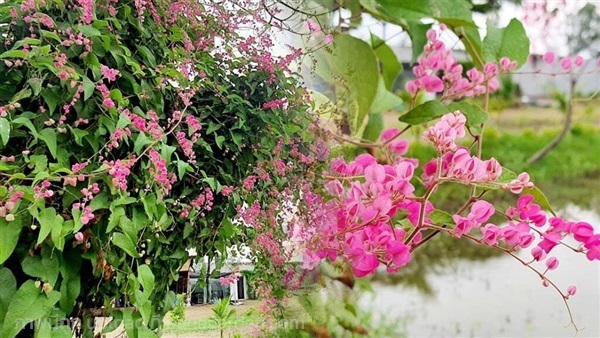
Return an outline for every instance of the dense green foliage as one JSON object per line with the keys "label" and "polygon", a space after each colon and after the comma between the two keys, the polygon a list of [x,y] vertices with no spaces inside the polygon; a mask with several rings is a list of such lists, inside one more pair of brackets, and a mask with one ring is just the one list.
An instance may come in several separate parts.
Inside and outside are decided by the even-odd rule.
{"label": "dense green foliage", "polygon": [[[60,325],[62,319],[76,317],[89,320],[92,309],[106,308],[114,320],[104,331],[113,330],[123,321],[129,337],[155,337],[176,296],[168,289],[177,278],[179,269],[188,258],[187,248],[197,248],[198,254],[216,256],[218,268],[228,245],[245,241],[253,235],[247,228],[234,226],[231,221],[246,192],[241,182],[255,170],[256,164],[276,157],[293,162],[287,149],[293,138],[296,152],[308,152],[305,141],[310,121],[296,84],[273,59],[270,66],[257,62],[262,50],[255,45],[252,53],[244,53],[239,44],[247,41],[235,33],[234,14],[219,6],[205,7],[199,2],[156,1],[142,6],[137,1],[65,2],[59,0],[33,1],[4,1],[0,6],[0,108],[0,156],[0,199],[3,212],[0,218],[0,277],[0,337],[13,337],[30,321],[45,319],[34,327],[40,337],[71,337],[70,329]],[[91,338],[94,328],[84,324],[82,334]],[[286,101],[285,107],[264,105],[275,100]],[[273,189],[286,183],[281,179],[270,184]],[[129,308],[113,310],[118,300]],[[284,148],[274,155],[279,141]],[[30,325],[23,334],[32,334]],[[253,197],[262,202],[260,194]]]}

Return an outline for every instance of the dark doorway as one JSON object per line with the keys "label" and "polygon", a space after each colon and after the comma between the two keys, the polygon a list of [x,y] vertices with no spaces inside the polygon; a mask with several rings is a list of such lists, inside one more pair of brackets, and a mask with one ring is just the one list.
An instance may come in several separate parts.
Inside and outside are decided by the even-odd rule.
{"label": "dark doorway", "polygon": [[240,276],[237,282],[237,291],[238,299],[245,299],[244,286],[244,277],[242,276]]}

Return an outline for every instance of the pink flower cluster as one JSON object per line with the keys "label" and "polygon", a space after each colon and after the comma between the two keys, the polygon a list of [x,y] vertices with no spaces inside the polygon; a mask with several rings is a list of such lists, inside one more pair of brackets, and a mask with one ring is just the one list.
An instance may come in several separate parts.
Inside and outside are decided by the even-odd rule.
{"label": "pink flower cluster", "polygon": [[[428,41],[424,48],[424,56],[418,60],[418,64],[412,70],[417,79],[407,82],[406,89],[409,93],[415,95],[420,91],[425,91],[431,93],[438,93],[445,92],[444,97],[456,99],[464,97],[471,97],[485,93],[487,89],[494,91],[499,87],[499,83],[496,77],[501,72],[506,72],[510,71],[516,67],[517,63],[506,58],[500,59],[500,67],[494,63],[487,63],[484,67],[482,72],[475,68],[470,69],[467,73],[467,78],[463,78],[463,67],[456,60],[451,49],[447,49],[445,45],[440,39],[440,34],[431,28],[426,34]],[[445,30],[445,25],[441,24],[440,30],[442,34]],[[436,75],[441,72],[441,76]]]}
{"label": "pink flower cluster", "polygon": [[449,151],[453,151],[458,147],[455,143],[456,139],[464,137],[465,133],[466,118],[460,111],[456,111],[452,114],[446,114],[433,126],[426,130],[423,135],[423,139],[432,143],[438,150],[442,154]]}
{"label": "pink flower cluster", "polygon": [[[331,218],[318,231],[319,245],[308,250],[305,256],[309,261],[305,263],[308,268],[327,256],[334,261],[340,255],[350,262],[356,275],[363,276],[373,273],[380,264],[384,264],[389,271],[396,271],[410,261],[410,243],[404,243],[405,232],[401,229],[392,227],[388,222],[400,211],[411,214],[420,210],[419,204],[410,200],[414,195],[414,188],[410,181],[414,175],[415,164],[408,160],[403,160],[391,165],[381,165],[370,154],[361,154],[353,161],[347,163],[341,158],[334,159],[330,166],[330,171],[341,179],[332,179],[324,187],[326,191],[333,199],[325,205]],[[347,179],[362,177],[365,182],[355,181],[348,183]]]}
{"label": "pink flower cluster", "polygon": [[154,149],[151,149],[148,156],[153,166],[148,170],[156,183],[162,188],[162,192],[166,195],[171,191],[172,185],[177,179],[176,173],[169,173],[166,164],[166,159],[162,158],[158,152]]}
{"label": "pink flower cluster", "polygon": [[99,187],[97,183],[93,183],[86,188],[81,189],[81,194],[82,192],[83,197],[81,202],[77,202],[73,204],[73,208],[82,211],[81,215],[80,220],[82,224],[86,225],[94,218],[94,214],[92,212],[91,207],[89,204],[93,199],[95,195],[97,195],[100,191]]}
{"label": "pink flower cluster", "polygon": [[453,219],[456,225],[452,232],[456,237],[460,238],[464,234],[469,233],[474,227],[479,227],[491,217],[495,213],[495,209],[490,203],[486,201],[481,200],[476,202],[471,206],[471,210],[467,217],[463,217],[459,215],[453,215]]}
{"label": "pink flower cluster", "polygon": [[34,189],[34,197],[37,199],[42,198],[46,199],[51,197],[54,195],[54,191],[50,189],[51,185],[51,183],[47,180],[46,180],[42,182],[41,186],[35,186]]}
{"label": "pink flower cluster", "polygon": [[398,138],[400,134],[400,130],[396,128],[388,128],[390,129],[385,129],[382,133],[380,137],[380,142],[385,145],[384,149],[387,150],[392,154],[399,159],[408,151],[408,143],[406,140]]}
{"label": "pink flower cluster", "polygon": [[112,184],[116,187],[122,190],[127,190],[127,178],[131,172],[130,168],[134,166],[136,162],[135,156],[133,158],[126,160],[121,159],[114,161],[104,161],[103,164],[109,166],[108,174],[112,176]]}
{"label": "pink flower cluster", "polygon": [[11,221],[11,217],[14,221],[14,216],[11,212],[15,210],[20,200],[24,197],[24,192],[20,191],[14,191],[13,185],[8,188],[9,196],[5,199],[0,201],[0,217],[4,218],[8,221]]}
{"label": "pink flower cluster", "polygon": [[103,77],[107,79],[109,83],[112,82],[116,81],[117,76],[120,76],[120,72],[118,70],[107,67],[109,66],[101,65],[101,72],[103,76]]}
{"label": "pink flower cluster", "polygon": [[[441,159],[441,167],[439,171],[440,178],[456,181],[467,184],[476,182],[483,183],[496,181],[500,176],[502,172],[502,167],[496,159],[492,158],[488,160],[482,160],[476,156],[472,156],[466,148],[459,148],[454,152],[447,152]],[[425,183],[432,183],[439,168],[437,168],[439,160],[435,159],[424,165],[422,177]]]}

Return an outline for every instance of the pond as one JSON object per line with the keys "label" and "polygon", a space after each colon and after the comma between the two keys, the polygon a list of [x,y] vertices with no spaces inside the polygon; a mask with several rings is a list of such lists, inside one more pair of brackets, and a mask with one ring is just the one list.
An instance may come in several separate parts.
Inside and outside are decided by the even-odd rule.
{"label": "pond", "polygon": [[[366,308],[373,309],[374,317],[386,322],[406,322],[405,333],[410,337],[573,337],[577,334],[572,326],[568,327],[569,315],[561,296],[552,288],[543,287],[539,276],[511,257],[486,248],[480,248],[467,242],[452,240],[447,243],[440,239],[436,243],[432,243],[433,251],[415,258],[418,267],[395,276],[379,275],[372,283],[373,292],[364,296],[360,301]],[[551,253],[563,258],[558,268],[546,275],[565,291],[570,284],[575,284],[579,290],[569,301],[575,322],[581,330],[576,337],[600,337],[600,262],[589,262],[584,255],[575,253],[564,247],[557,247]],[[559,215],[572,220],[585,220],[600,230],[600,196],[596,196],[582,207],[572,204],[561,204]],[[529,258],[529,249],[518,255]]]}

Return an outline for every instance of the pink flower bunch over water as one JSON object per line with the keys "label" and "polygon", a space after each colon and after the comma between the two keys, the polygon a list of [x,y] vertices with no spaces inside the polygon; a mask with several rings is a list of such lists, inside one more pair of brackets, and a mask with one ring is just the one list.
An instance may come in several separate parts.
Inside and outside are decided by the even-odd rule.
{"label": "pink flower bunch over water", "polygon": [[464,97],[471,97],[483,94],[488,90],[495,91],[500,86],[496,76],[502,72],[508,72],[516,67],[517,63],[506,58],[502,58],[499,64],[489,62],[483,66],[483,73],[474,67],[467,71],[467,78],[463,77],[463,67],[456,60],[451,49],[447,49],[445,45],[440,39],[441,34],[447,29],[443,23],[440,27],[440,35],[435,29],[430,29],[426,34],[428,41],[424,48],[424,56],[420,58],[417,65],[412,68],[416,79],[406,83],[406,90],[414,96],[421,91],[432,93],[443,93],[442,98],[457,99]]}
{"label": "pink flower bunch over water", "polygon": [[[490,202],[481,199],[482,195],[471,199],[458,211],[448,216],[453,220],[439,222],[439,214],[444,212],[436,209],[428,200],[439,185],[450,182],[473,186],[481,185],[499,188],[518,194],[535,187],[526,172],[513,179],[506,178],[500,181],[503,170],[499,162],[493,158],[485,160],[470,154],[469,149],[456,146],[456,141],[465,135],[466,118],[459,111],[442,116],[440,120],[424,132],[424,139],[431,142],[438,151],[438,156],[424,166],[422,180],[418,180],[414,175],[417,164],[416,160],[408,158],[396,158],[394,164],[380,164],[373,155],[363,154],[348,162],[341,158],[331,160],[329,171],[324,174],[327,179],[324,188],[327,196],[322,204],[323,213],[308,242],[304,256],[304,268],[311,269],[324,259],[336,260],[340,257],[350,264],[356,276],[361,277],[371,274],[381,265],[385,266],[388,272],[395,272],[410,262],[412,252],[432,237],[423,237],[425,231],[444,232],[456,237],[465,237],[480,243],[511,253],[517,250],[532,247],[533,262],[543,260],[547,254],[567,236],[574,238],[580,245],[575,251],[585,253],[589,260],[600,260],[600,234],[595,234],[592,226],[584,222],[568,222],[558,217],[548,218],[539,204],[533,204],[533,195],[522,195],[515,206],[499,213]],[[397,142],[405,148],[405,141],[397,139],[398,130],[385,130],[381,137],[385,147]],[[544,274],[558,266],[559,258],[553,257],[545,261],[546,271],[537,273],[545,280]],[[495,213],[507,218],[507,224],[501,226],[488,222]],[[415,196],[415,185],[418,181],[427,188],[423,196]],[[575,290],[571,287],[564,297],[574,294]],[[409,222],[400,222],[398,227],[398,218],[404,218]]]}

